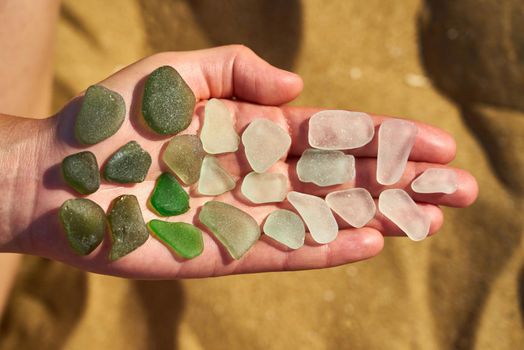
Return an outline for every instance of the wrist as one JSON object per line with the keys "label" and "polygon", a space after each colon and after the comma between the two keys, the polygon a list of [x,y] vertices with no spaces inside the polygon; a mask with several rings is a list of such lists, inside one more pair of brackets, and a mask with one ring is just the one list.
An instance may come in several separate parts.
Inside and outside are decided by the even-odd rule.
{"label": "wrist", "polygon": [[52,160],[49,156],[49,150],[54,139],[55,118],[41,120],[20,118],[7,116],[1,116],[0,123],[0,181],[3,197],[0,201],[0,214],[2,218],[0,222],[0,252],[33,253],[32,240],[33,223],[38,215],[38,198],[43,185],[44,172]]}

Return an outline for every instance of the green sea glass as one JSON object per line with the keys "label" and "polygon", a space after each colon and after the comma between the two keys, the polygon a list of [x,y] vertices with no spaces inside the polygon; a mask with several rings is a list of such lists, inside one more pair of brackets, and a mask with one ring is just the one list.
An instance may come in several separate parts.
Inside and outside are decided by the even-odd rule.
{"label": "green sea glass", "polygon": [[79,255],[88,255],[102,242],[107,228],[107,220],[104,210],[96,203],[88,199],[78,198],[80,199],[70,199],[65,201],[60,208],[59,213],[59,217],[62,225],[66,233],[67,238],[72,249]]}
{"label": "green sea glass", "polygon": [[112,246],[109,255],[110,260],[114,261],[128,254],[136,249],[146,242],[149,235],[148,230],[143,218],[137,198],[133,195],[122,195],[113,200],[111,209],[108,215],[109,222],[111,230],[111,234]]}
{"label": "green sea glass", "polygon": [[79,153],[73,154],[64,158],[61,165],[62,174],[65,181],[69,185],[79,193],[82,194],[90,194],[96,192],[100,186],[100,175],[96,158],[93,152],[85,151]]}
{"label": "green sea glass", "polygon": [[260,236],[260,228],[256,220],[243,211],[231,205],[216,201],[208,201],[202,208],[199,214],[199,219],[220,241],[225,247],[234,259],[240,259],[256,242]]}
{"label": "green sea glass", "polygon": [[196,99],[191,89],[175,69],[169,66],[163,66],[153,71],[146,80],[142,100],[142,114],[145,121],[152,130],[160,134],[176,134],[188,127],[192,119]]}
{"label": "green sea glass", "polygon": [[151,156],[135,141],[130,141],[115,152],[108,161],[104,169],[104,176],[106,180],[118,183],[136,183],[143,182],[145,179],[152,162]]}
{"label": "green sea glass", "polygon": [[169,173],[163,173],[158,179],[156,185],[150,198],[150,204],[159,215],[164,216],[170,216],[179,215],[186,212],[189,208],[189,196],[179,183],[175,177]]}
{"label": "green sea glass", "polygon": [[201,168],[205,153],[200,140],[196,135],[181,135],[173,137],[170,141],[163,154],[162,158],[164,162],[170,169],[176,175],[187,185],[194,184],[199,180]]}
{"label": "green sea glass", "polygon": [[159,220],[151,220],[147,226],[156,238],[173,250],[180,256],[187,259],[191,259],[201,254],[204,247],[202,232],[196,227],[190,224],[179,222],[167,222]]}
{"label": "green sea glass", "polygon": [[116,133],[124,121],[126,109],[124,100],[121,95],[100,85],[94,85],[88,88],[83,98],[83,101],[75,123],[75,134],[76,138],[80,143],[89,145],[98,143],[108,138]]}
{"label": "green sea glass", "polygon": [[285,209],[279,209],[272,212],[266,219],[263,229],[266,235],[287,246],[293,249],[297,249],[303,246],[305,238],[305,227],[303,222],[297,214]]}

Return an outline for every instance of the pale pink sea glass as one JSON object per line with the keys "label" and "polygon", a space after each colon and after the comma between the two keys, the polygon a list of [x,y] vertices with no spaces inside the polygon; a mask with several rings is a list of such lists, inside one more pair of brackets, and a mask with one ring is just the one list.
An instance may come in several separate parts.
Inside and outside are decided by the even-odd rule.
{"label": "pale pink sea glass", "polygon": [[323,244],[328,243],[336,239],[338,232],[338,225],[333,214],[325,201],[321,198],[311,195],[292,191],[288,193],[287,197],[288,201],[292,204],[299,213],[308,228],[311,235],[316,242]]}
{"label": "pale pink sea glass", "polygon": [[457,176],[454,170],[443,168],[428,168],[412,182],[411,187],[415,193],[440,193],[451,194],[455,192],[458,186],[457,181]]}
{"label": "pale pink sea glass", "polygon": [[379,129],[378,138],[377,172],[376,174],[378,183],[385,185],[391,185],[397,183],[401,178],[405,169],[409,155],[416,139],[417,132],[417,128],[415,124],[408,121],[397,119],[391,119],[383,122]]}
{"label": "pale pink sea glass", "polygon": [[360,228],[364,226],[375,216],[376,208],[374,200],[368,191],[363,188],[354,188],[346,190],[332,192],[327,195],[325,200],[330,208],[353,227]]}
{"label": "pale pink sea glass", "polygon": [[308,135],[309,143],[313,148],[328,150],[343,150],[356,148],[364,146],[371,141],[374,135],[374,126],[373,121],[369,115],[365,113],[340,110],[323,110],[313,115],[309,121],[309,131]]}
{"label": "pale pink sea glass", "polygon": [[411,239],[415,241],[419,241],[424,239],[428,235],[430,226],[430,219],[405,191],[400,189],[390,189],[382,192],[379,197],[379,202],[378,204],[380,212],[399,227]]}

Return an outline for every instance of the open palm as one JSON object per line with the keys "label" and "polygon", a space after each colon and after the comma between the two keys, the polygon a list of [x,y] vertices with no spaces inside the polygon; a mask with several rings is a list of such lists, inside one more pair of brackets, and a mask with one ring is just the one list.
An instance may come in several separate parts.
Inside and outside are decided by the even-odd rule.
{"label": "open palm", "polygon": [[[84,147],[77,144],[73,136],[73,125],[81,100],[75,98],[59,114],[48,121],[49,138],[42,150],[40,166],[42,175],[32,224],[25,234],[31,243],[31,253],[62,261],[89,271],[138,278],[202,277],[238,273],[303,269],[329,267],[369,258],[379,253],[383,245],[383,236],[404,235],[397,227],[379,214],[363,229],[352,228],[338,218],[340,231],[336,240],[326,245],[318,245],[307,236],[305,245],[297,250],[292,250],[264,236],[238,261],[232,259],[221,245],[198,221],[198,210],[208,200],[217,200],[231,204],[247,212],[260,224],[276,208],[290,208],[289,203],[254,205],[240,194],[241,177],[252,171],[241,148],[236,152],[217,156],[223,167],[238,180],[235,190],[215,197],[200,196],[193,187],[188,189],[190,196],[190,211],[167,220],[193,223],[204,230],[204,252],[193,260],[185,260],[176,256],[161,243],[152,237],[141,247],[119,260],[112,262],[108,261],[109,239],[87,257],[76,256],[71,250],[58,222],[57,210],[64,201],[75,196],[60,178],[59,165],[64,156],[87,149],[95,153],[100,167],[120,147],[133,139],[152,155],[153,162],[145,181],[131,186],[103,182],[99,190],[88,197],[106,209],[114,198],[122,194],[134,194],[138,199],[146,222],[156,217],[146,205],[158,175],[168,170],[161,160],[162,151],[170,138],[157,136],[139,123],[140,95],[145,77],[159,66],[170,65],[176,68],[195,93],[198,102],[192,124],[183,133],[198,134],[201,126],[205,101],[211,98],[221,98],[234,113],[236,129],[240,134],[254,118],[269,118],[288,131],[293,141],[287,157],[274,165],[273,169],[287,175],[290,190],[324,196],[330,192],[344,188],[365,187],[376,199],[385,186],[377,184],[375,174],[377,146],[376,138],[369,144],[352,152],[356,157],[356,178],[351,182],[336,186],[320,187],[298,181],[295,165],[300,155],[307,147],[307,120],[318,109],[282,106],[296,97],[302,89],[302,81],[298,76],[272,67],[243,46],[228,46],[209,50],[157,54],[129,66],[100,83],[122,95],[126,101],[127,115],[123,125],[115,135],[94,146]],[[439,129],[418,123],[419,133],[402,180],[393,187],[406,189],[432,219],[430,232],[434,233],[442,225],[443,217],[438,205],[461,207],[471,204],[477,195],[477,186],[474,178],[466,172],[458,169],[458,190],[452,195],[435,194],[427,195],[413,193],[409,188],[410,182],[426,168],[444,165],[454,159],[455,143],[449,135]],[[374,117],[377,127],[384,117]]]}

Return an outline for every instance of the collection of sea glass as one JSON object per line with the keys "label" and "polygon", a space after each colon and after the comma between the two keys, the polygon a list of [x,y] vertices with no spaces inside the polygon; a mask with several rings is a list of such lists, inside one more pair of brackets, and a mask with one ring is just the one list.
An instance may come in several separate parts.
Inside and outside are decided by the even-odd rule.
{"label": "collection of sea glass", "polygon": [[[187,134],[173,136],[162,155],[162,160],[172,173],[160,174],[147,206],[156,214],[163,217],[181,215],[189,210],[189,196],[183,186],[195,185],[198,192],[205,196],[218,196],[235,188],[237,184],[215,155],[238,151],[241,141],[248,162],[253,171],[244,176],[240,189],[243,196],[253,204],[289,202],[296,211],[277,209],[266,218],[263,227],[264,234],[292,249],[298,249],[304,244],[306,228],[317,243],[326,244],[336,239],[339,229],[334,213],[353,227],[361,228],[375,218],[376,206],[372,195],[363,187],[330,192],[325,198],[289,190],[288,176],[272,169],[274,165],[286,155],[291,145],[291,138],[283,128],[271,120],[262,118],[254,119],[239,137],[235,128],[234,115],[222,101],[212,98],[205,106],[204,122],[199,136]],[[107,229],[111,234],[110,260],[116,260],[130,253],[145,243],[151,233],[179,256],[189,259],[200,255],[204,249],[202,231],[188,223],[153,220],[145,224],[137,198],[132,195],[123,195],[114,199],[107,215],[100,206],[87,198],[69,199],[61,207],[59,216],[72,249],[80,255],[88,255],[101,243]],[[356,179],[355,157],[348,153],[371,142],[376,131],[373,121],[368,114],[338,110],[324,110],[310,117],[308,140],[311,148],[304,151],[295,167],[299,181],[321,187],[339,185]],[[175,135],[189,127],[194,112],[195,95],[173,67],[163,66],[152,72],[146,81],[142,101],[142,118],[150,129],[160,134]],[[75,136],[80,143],[91,146],[117,133],[125,118],[125,102],[119,94],[96,84],[87,90],[75,124]],[[254,245],[261,235],[259,223],[245,211],[217,200],[209,200],[200,210],[198,219],[222,244],[234,259],[239,259]],[[378,131],[377,182],[383,185],[393,185],[401,179],[417,134],[417,126],[409,121],[390,119],[382,123]],[[379,194],[378,210],[414,240],[424,239],[429,232],[430,219],[405,191],[400,189],[388,189]],[[136,141],[130,141],[115,152],[106,163],[102,172],[105,180],[114,183],[138,183],[144,181],[152,162],[151,157]],[[67,157],[62,161],[62,171],[65,181],[80,194],[85,195],[97,191],[100,185],[100,173],[95,155],[87,150]],[[411,183],[412,191],[419,193],[452,193],[457,189],[456,173],[446,168],[429,168]]]}

